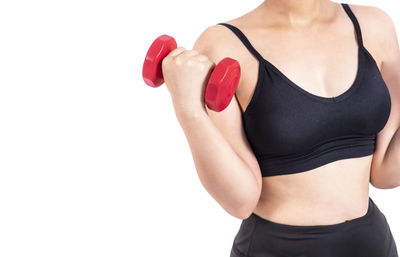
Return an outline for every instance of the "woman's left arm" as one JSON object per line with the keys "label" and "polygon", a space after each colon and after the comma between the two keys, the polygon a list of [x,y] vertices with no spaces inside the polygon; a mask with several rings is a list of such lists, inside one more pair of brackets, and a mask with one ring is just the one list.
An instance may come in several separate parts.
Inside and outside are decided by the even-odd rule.
{"label": "woman's left arm", "polygon": [[376,142],[376,146],[371,165],[371,171],[370,182],[374,187],[384,189],[394,188],[400,186],[400,49],[394,23],[388,15],[380,9],[375,9],[377,24],[379,24],[380,34],[381,38],[375,40],[380,40],[381,68],[381,74],[389,90],[391,101],[391,111],[389,119],[384,128],[377,135]]}

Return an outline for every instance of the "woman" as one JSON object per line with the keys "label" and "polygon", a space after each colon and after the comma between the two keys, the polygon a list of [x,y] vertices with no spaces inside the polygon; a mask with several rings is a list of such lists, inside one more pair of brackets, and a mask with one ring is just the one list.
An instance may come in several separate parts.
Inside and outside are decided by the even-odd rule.
{"label": "woman", "polygon": [[[171,52],[162,62],[164,78],[172,99],[176,115],[189,143],[201,183],[217,202],[230,214],[243,220],[232,246],[231,257],[270,257],[274,256],[301,257],[398,257],[396,245],[385,217],[369,196],[369,183],[378,188],[393,188],[400,185],[400,77],[400,52],[394,25],[387,14],[376,7],[336,3],[328,0],[266,0],[251,12],[232,20],[210,26],[204,30],[190,51],[180,47]],[[204,106],[204,88],[214,64],[228,56],[239,61],[242,73],[236,94],[229,106],[223,112],[214,112]]]}

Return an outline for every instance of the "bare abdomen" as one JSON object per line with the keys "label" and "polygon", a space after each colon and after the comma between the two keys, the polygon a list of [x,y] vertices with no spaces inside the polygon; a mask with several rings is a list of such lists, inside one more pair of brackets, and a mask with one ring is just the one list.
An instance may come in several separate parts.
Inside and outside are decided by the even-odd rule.
{"label": "bare abdomen", "polygon": [[293,225],[326,225],[339,223],[362,216],[367,212],[368,205],[369,187],[370,168],[372,159],[372,155],[364,157],[345,159],[329,163],[315,169],[300,173],[279,176],[263,177],[263,187],[259,202],[254,212],[261,217],[277,223]]}

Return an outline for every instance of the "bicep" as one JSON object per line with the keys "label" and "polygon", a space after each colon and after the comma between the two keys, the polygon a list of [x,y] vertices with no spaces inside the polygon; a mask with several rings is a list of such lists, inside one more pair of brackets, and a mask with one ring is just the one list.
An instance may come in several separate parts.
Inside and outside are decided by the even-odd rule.
{"label": "bicep", "polygon": [[248,166],[251,170],[254,175],[257,179],[257,181],[261,186],[261,173],[259,165],[257,160],[251,148],[246,136],[243,126],[241,109],[235,96],[234,95],[231,102],[226,109],[220,112],[216,112],[207,108],[208,115],[214,124],[223,135],[233,149],[236,153]]}
{"label": "bicep", "polygon": [[[260,187],[261,187],[262,179],[260,168],[257,160],[252,150],[248,141],[243,127],[242,114],[236,95],[235,94],[229,105],[222,112],[216,112],[206,107],[208,115],[214,124],[230,145],[235,152],[249,168],[255,176]],[[204,30],[200,35],[194,44],[193,49],[207,56],[212,62],[217,63],[224,58],[228,56],[228,53],[232,51],[230,48],[229,42],[226,42],[226,38],[223,34],[227,31],[220,26],[213,25]]]}

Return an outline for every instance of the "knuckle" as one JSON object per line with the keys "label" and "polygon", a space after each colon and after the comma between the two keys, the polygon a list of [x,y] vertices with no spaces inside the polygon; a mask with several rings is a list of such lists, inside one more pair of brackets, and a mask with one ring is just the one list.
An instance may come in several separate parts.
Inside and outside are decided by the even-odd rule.
{"label": "knuckle", "polygon": [[185,51],[185,48],[181,47],[178,47],[174,49],[170,52],[170,54],[175,55],[180,53],[181,52]]}
{"label": "knuckle", "polygon": [[164,70],[167,66],[168,61],[168,57],[166,57],[162,59],[161,64],[161,65]]}
{"label": "knuckle", "polygon": [[194,55],[199,55],[199,52],[196,50],[193,49],[189,51]]}
{"label": "knuckle", "polygon": [[197,55],[196,58],[198,61],[203,62],[207,61],[209,59],[205,56],[201,55]]}
{"label": "knuckle", "polygon": [[200,65],[199,66],[202,71],[203,71],[207,70],[209,66],[205,63],[200,63]]}
{"label": "knuckle", "polygon": [[200,62],[196,56],[191,56],[187,58],[187,64],[192,66],[195,65],[199,64]]}
{"label": "knuckle", "polygon": [[186,62],[187,65],[189,66],[193,66],[197,63],[196,62],[193,58],[188,58]]}
{"label": "knuckle", "polygon": [[210,67],[212,67],[213,63],[212,61],[208,60],[205,61],[205,66],[209,68]]}
{"label": "knuckle", "polygon": [[181,65],[183,61],[181,56],[176,56],[173,61],[175,65]]}
{"label": "knuckle", "polygon": [[186,51],[184,47],[179,47],[174,49],[170,52],[169,52],[168,56],[174,57],[179,55]]}
{"label": "knuckle", "polygon": [[209,60],[208,56],[203,54],[199,54],[199,57],[205,60]]}

